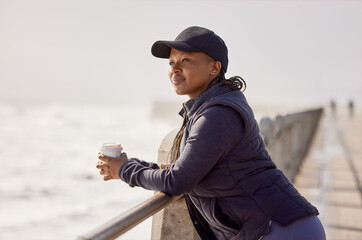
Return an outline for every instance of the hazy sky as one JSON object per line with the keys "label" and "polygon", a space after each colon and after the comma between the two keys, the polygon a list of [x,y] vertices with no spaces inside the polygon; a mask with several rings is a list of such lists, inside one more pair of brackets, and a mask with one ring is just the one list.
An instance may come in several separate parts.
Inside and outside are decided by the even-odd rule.
{"label": "hazy sky", "polygon": [[185,28],[194,25],[210,28],[224,39],[229,49],[229,68],[227,76],[240,75],[246,80],[248,87],[246,94],[250,101],[260,102],[319,103],[328,102],[332,97],[343,103],[351,98],[362,100],[362,1],[194,1],[166,1],[74,0],[0,0],[0,100],[43,101],[82,101],[86,102],[109,101],[124,103],[148,101],[153,98],[177,100],[181,98],[176,96],[167,78],[168,60],[154,58],[149,51],[154,41],[162,39],[172,40]]}

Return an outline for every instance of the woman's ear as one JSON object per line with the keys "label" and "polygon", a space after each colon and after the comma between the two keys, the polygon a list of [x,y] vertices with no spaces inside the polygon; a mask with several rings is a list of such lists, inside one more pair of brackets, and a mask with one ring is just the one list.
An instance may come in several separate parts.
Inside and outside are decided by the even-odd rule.
{"label": "woman's ear", "polygon": [[212,63],[212,67],[211,74],[216,76],[217,75],[220,73],[221,69],[221,62],[217,61],[213,61]]}

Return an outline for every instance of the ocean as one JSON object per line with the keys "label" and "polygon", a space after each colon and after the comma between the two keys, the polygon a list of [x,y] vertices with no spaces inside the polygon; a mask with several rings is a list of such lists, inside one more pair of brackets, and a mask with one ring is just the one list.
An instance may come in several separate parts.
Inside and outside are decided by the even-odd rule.
{"label": "ocean", "polygon": [[[115,180],[104,182],[95,166],[100,145],[105,142],[121,142],[129,157],[136,157],[149,161],[157,161],[157,151],[163,137],[177,126],[151,117],[152,106],[148,105],[127,106],[111,105],[65,104],[48,103],[40,104],[15,104],[0,102],[0,162],[2,166],[0,170],[0,239],[13,240],[25,239],[32,240],[58,240],[74,239],[98,226],[135,205],[152,196],[153,192],[138,188],[132,188],[123,182]],[[151,233],[151,218],[122,236],[118,239],[150,239]]]}

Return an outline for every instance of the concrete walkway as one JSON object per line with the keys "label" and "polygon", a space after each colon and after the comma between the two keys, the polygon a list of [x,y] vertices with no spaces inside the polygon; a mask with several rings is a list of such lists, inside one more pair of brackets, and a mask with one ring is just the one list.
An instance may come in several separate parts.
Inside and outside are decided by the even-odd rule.
{"label": "concrete walkway", "polygon": [[361,111],[355,113],[351,119],[346,109],[334,115],[327,110],[321,120],[318,131],[313,141],[310,152],[304,161],[294,183],[297,189],[320,210],[320,216],[326,231],[327,239],[362,239],[362,212],[361,208],[362,204],[361,200],[362,196],[362,118]]}

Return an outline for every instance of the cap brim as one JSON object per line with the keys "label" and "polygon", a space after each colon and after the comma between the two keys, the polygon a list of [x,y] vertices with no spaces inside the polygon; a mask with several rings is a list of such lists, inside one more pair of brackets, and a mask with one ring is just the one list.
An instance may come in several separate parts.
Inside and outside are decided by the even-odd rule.
{"label": "cap brim", "polygon": [[153,56],[160,58],[169,58],[171,50],[171,48],[173,48],[180,51],[191,52],[199,52],[200,50],[185,43],[180,41],[156,41],[153,45],[151,49],[151,52]]}

